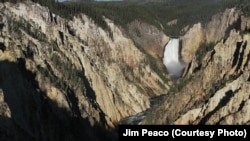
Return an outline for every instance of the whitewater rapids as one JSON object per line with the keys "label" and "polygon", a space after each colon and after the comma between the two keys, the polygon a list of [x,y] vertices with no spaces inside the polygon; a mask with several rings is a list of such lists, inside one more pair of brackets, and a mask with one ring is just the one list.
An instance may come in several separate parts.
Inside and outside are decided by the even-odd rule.
{"label": "whitewater rapids", "polygon": [[185,66],[184,63],[181,62],[179,54],[180,54],[180,50],[179,43],[180,42],[178,38],[172,38],[167,44],[165,47],[164,52],[163,58],[163,62],[166,67],[167,70],[169,74],[172,79],[178,79],[182,74]]}

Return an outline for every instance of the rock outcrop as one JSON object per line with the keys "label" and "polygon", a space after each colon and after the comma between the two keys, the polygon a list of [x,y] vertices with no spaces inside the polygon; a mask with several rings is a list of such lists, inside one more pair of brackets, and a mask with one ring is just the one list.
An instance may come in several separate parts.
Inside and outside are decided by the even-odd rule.
{"label": "rock outcrop", "polygon": [[[249,90],[250,84],[249,80],[250,72],[250,47],[248,42],[250,38],[249,33],[241,35],[240,32],[232,29],[227,39],[219,41],[211,51],[208,51],[205,56],[202,57],[202,62],[195,67],[195,72],[191,75],[187,75],[176,84],[176,90],[173,91],[166,96],[163,103],[152,111],[153,111],[141,124],[151,123],[164,124],[238,124],[249,124]],[[196,59],[194,58],[191,64],[196,64]],[[157,118],[152,118],[151,114],[156,115]],[[158,114],[164,112],[164,114]]]}
{"label": "rock outcrop", "polygon": [[186,63],[189,63],[192,59],[193,58],[195,53],[199,47],[204,41],[204,32],[201,23],[196,23],[198,24],[193,25],[193,27],[189,29],[187,33],[183,36],[181,38],[181,56],[182,60]]}
{"label": "rock outcrop", "polygon": [[161,31],[155,27],[139,21],[133,21],[133,22],[129,24],[129,34],[136,44],[137,44],[144,48],[143,49],[156,58],[161,60],[163,58],[163,54],[164,48],[166,44],[169,40],[169,37],[167,36]]}
{"label": "rock outcrop", "polygon": [[[112,140],[116,137],[113,131],[120,120],[124,118],[146,110],[150,105],[149,98],[165,93],[164,92],[170,88],[166,81],[167,74],[165,80],[155,69],[153,60],[139,50],[132,39],[109,19],[105,19],[112,33],[112,38],[109,32],[96,25],[93,20],[82,13],[70,20],[65,19],[51,12],[49,9],[31,1],[27,1],[14,4],[6,2],[0,4],[0,66],[1,70],[0,77],[0,88],[2,92],[0,96],[0,106],[1,104],[0,116],[1,122],[6,120],[10,122],[10,129],[5,128],[1,128],[0,132],[14,132],[4,137],[0,136],[1,139],[12,140],[22,140],[45,139],[57,140],[60,138],[67,140],[77,140],[81,138],[85,138],[89,140]],[[154,28],[154,32],[159,33],[161,44],[167,39]],[[96,132],[101,136],[95,136]]]}
{"label": "rock outcrop", "polygon": [[241,19],[244,19],[243,13],[235,8],[230,8],[232,9],[227,9],[223,12],[217,14],[212,17],[210,22],[204,24],[198,23],[194,25],[188,30],[186,34],[181,37],[182,41],[182,50],[181,52],[183,61],[187,63],[191,63],[190,62],[193,58],[197,50],[203,42],[204,43],[216,43],[221,40],[228,37],[231,30],[234,29],[240,30],[244,27],[248,28],[247,22],[243,22],[248,20],[247,19],[243,20]]}

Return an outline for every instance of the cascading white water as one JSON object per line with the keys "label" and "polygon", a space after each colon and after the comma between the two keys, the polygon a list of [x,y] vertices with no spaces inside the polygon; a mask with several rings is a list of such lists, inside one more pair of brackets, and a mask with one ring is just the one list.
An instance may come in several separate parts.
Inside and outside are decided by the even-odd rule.
{"label": "cascading white water", "polygon": [[177,38],[172,38],[165,47],[164,51],[163,62],[166,67],[169,74],[172,79],[177,79],[182,76],[183,70],[185,66],[180,60],[179,53],[179,39]]}

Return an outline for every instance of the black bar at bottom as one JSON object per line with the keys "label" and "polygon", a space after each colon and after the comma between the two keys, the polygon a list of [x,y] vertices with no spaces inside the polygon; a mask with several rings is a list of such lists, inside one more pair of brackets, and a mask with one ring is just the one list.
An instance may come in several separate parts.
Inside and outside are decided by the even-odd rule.
{"label": "black bar at bottom", "polygon": [[195,139],[210,140],[214,140],[231,139],[239,141],[250,140],[250,138],[248,134],[250,134],[250,126],[248,125],[119,125],[119,141],[128,141],[128,140],[133,138],[138,139],[155,139],[158,141],[174,140],[183,139]]}

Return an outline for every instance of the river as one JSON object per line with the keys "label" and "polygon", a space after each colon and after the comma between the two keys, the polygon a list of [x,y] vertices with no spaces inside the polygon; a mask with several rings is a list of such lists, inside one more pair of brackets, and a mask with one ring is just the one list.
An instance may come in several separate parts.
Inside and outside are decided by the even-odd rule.
{"label": "river", "polygon": [[125,118],[120,121],[120,125],[138,125],[146,116],[150,109],[158,105],[161,100],[165,95],[165,94],[158,96],[150,99],[150,108],[149,108],[146,110],[135,115]]}

